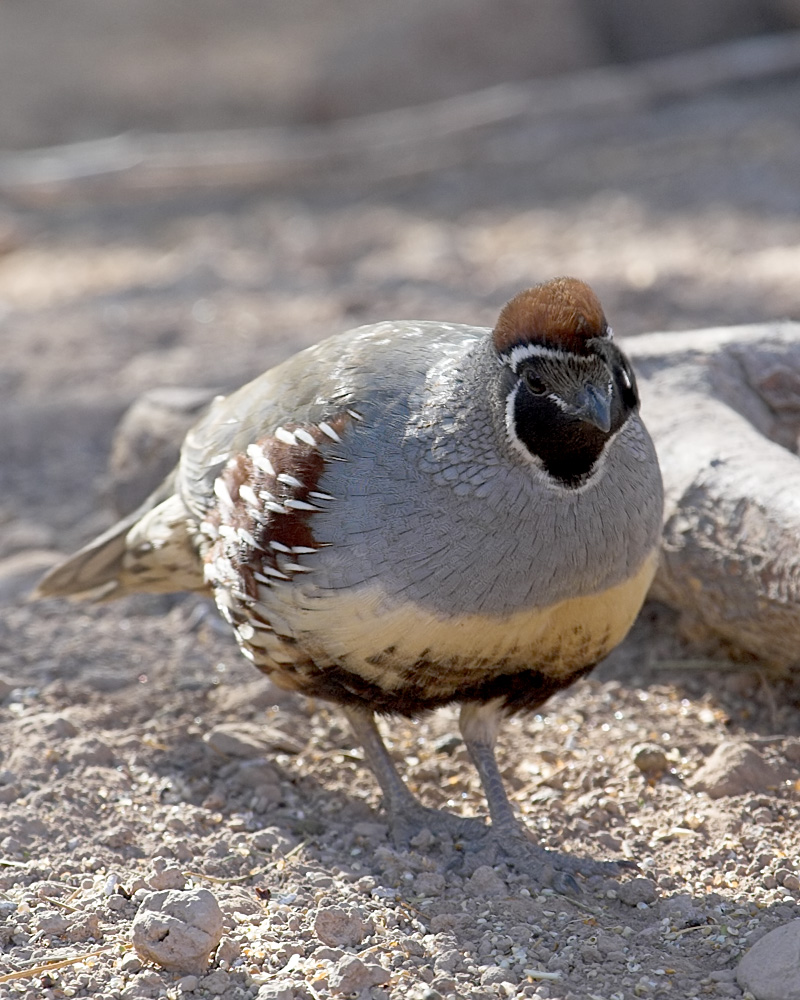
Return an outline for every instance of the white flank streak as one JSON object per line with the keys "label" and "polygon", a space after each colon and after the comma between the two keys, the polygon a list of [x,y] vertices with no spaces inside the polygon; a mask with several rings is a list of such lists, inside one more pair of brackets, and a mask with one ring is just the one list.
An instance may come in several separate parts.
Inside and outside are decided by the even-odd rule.
{"label": "white flank streak", "polygon": [[212,466],[227,461],[230,456],[228,452],[223,453],[219,453],[211,457],[208,461],[208,465]]}
{"label": "white flank streak", "polygon": [[363,416],[356,411],[349,408],[346,412],[354,419],[359,421],[363,421]]}
{"label": "white flank streak", "polygon": [[273,465],[265,455],[259,446],[252,444],[247,447],[247,454],[251,459],[256,467],[270,476],[275,476],[275,471]]}
{"label": "white flank streak", "polygon": [[[269,631],[273,631],[272,627],[268,623],[261,621],[257,619],[249,619],[248,623],[253,629],[260,630]],[[257,573],[253,575],[257,577]]]}
{"label": "white flank streak", "polygon": [[312,569],[295,562],[285,562],[282,564],[284,569],[295,572],[302,572],[300,573],[312,572]]}
{"label": "white flank streak", "polygon": [[247,641],[253,638],[255,631],[252,625],[245,622],[238,626],[236,630],[239,636],[242,640]]}
{"label": "white flank streak", "polygon": [[242,646],[240,649],[241,654],[251,661],[251,662],[255,662],[255,655],[251,650],[246,647]]}
{"label": "white flank streak", "polygon": [[[263,572],[269,577],[278,579],[289,580],[290,577],[278,570],[268,565],[263,565]],[[258,573],[253,575],[258,579]],[[263,582],[269,582],[268,580]]]}
{"label": "white flank streak", "polygon": [[316,548],[307,546],[292,546],[291,552],[295,554],[312,554],[318,551]]}
{"label": "white flank streak", "polygon": [[279,552],[290,554],[293,550],[289,547],[277,541],[273,540],[268,543],[272,549]]}
{"label": "white flank streak", "polygon": [[284,443],[291,445],[296,445],[297,442],[294,434],[280,425],[274,432],[276,438]]}
{"label": "white flank streak", "polygon": [[274,582],[263,574],[257,572],[253,572],[253,576],[255,580],[259,582],[265,584],[270,585]]}
{"label": "white flank streak", "polygon": [[265,490],[261,490],[258,495],[260,499],[266,502],[274,501],[275,497],[269,492]]}
{"label": "white flank streak", "polygon": [[333,500],[336,498],[331,495],[326,493],[315,491],[309,491],[308,495],[309,497],[321,500]]}
{"label": "white flank streak", "polygon": [[240,486],[239,491],[239,496],[249,505],[257,509],[260,507],[258,499],[254,491],[250,486],[245,484]]}
{"label": "white flank streak", "polygon": [[280,473],[277,477],[278,481],[298,489],[303,489],[304,485],[300,480],[288,473]]}
{"label": "white flank streak", "polygon": [[316,447],[317,443],[313,436],[309,432],[302,428],[298,428],[294,432],[295,437],[302,442],[312,447]]}
{"label": "white flank streak", "polygon": [[318,424],[321,431],[332,440],[337,443],[341,443],[341,438],[333,428],[327,423],[323,421]]}
{"label": "white flank streak", "polygon": [[276,502],[272,501],[266,501],[265,504],[266,509],[272,512],[277,513],[284,514],[287,512],[286,507]]}
{"label": "white flank streak", "polygon": [[234,597],[239,601],[246,604],[253,604],[255,600],[243,591],[236,588],[231,588],[230,593]]}
{"label": "white flank streak", "polygon": [[263,547],[258,544],[252,534],[244,528],[240,527],[237,532],[239,537],[244,543],[253,548],[263,551]]}
{"label": "white flank streak", "polygon": [[230,507],[233,506],[232,498],[226,485],[221,478],[218,477],[214,483],[214,493],[222,503]]}
{"label": "white flank streak", "polygon": [[291,509],[309,511],[314,511],[318,512],[322,509],[320,508],[300,500],[290,498],[284,501],[284,506]]}
{"label": "white flank streak", "polygon": [[199,526],[200,531],[214,541],[218,536],[218,530],[214,525],[207,521],[202,521]]}
{"label": "white flank streak", "polygon": [[218,532],[219,535],[224,538],[233,541],[237,541],[238,538],[236,529],[229,525],[221,525]]}

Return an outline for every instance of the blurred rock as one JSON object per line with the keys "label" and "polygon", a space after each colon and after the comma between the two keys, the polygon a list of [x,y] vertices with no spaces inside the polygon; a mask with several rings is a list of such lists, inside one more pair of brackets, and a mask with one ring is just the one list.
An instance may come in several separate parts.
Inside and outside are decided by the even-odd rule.
{"label": "blurred rock", "polygon": [[722,741],[688,784],[693,791],[705,792],[712,798],[764,791],[780,783],[781,776],[750,744],[728,741]]}
{"label": "blurred rock", "polygon": [[0,606],[9,604],[26,599],[42,575],[64,558],[64,554],[48,549],[32,549],[19,552],[0,560]]}
{"label": "blurred rock", "polygon": [[371,931],[371,926],[365,921],[361,912],[355,908],[346,909],[336,906],[322,908],[317,912],[314,922],[314,931],[319,940],[332,947],[352,947],[360,944]]}
{"label": "blurred rock", "polygon": [[737,981],[743,990],[747,990],[758,1000],[800,1000],[800,920],[795,920],[774,929],[758,940],[742,958],[737,969]]}
{"label": "blurred rock", "polygon": [[215,394],[214,390],[203,388],[161,387],[146,392],[126,411],[115,431],[109,463],[109,491],[115,507],[120,514],[125,514],[136,508],[161,482],[175,465],[183,438]]}

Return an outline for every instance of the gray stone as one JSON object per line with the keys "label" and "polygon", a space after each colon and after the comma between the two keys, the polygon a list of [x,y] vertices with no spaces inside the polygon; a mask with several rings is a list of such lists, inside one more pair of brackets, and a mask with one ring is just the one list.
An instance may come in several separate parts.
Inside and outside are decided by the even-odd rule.
{"label": "gray stone", "polygon": [[469,895],[482,897],[494,897],[506,895],[508,891],[506,884],[490,866],[482,865],[476,869],[467,881],[465,888]]}
{"label": "gray stone", "polygon": [[187,891],[168,890],[146,894],[132,924],[133,945],[138,955],[144,960],[153,962],[170,971],[194,974],[205,972],[210,954],[218,945],[222,937],[223,915],[213,894],[207,888]]}
{"label": "gray stone", "polygon": [[360,944],[372,929],[364,920],[359,910],[355,908],[346,909],[336,906],[318,909],[314,922],[314,931],[319,940],[332,947],[352,947]]}
{"label": "gray stone", "polygon": [[359,993],[363,990],[386,983],[391,979],[389,972],[376,963],[366,963],[357,957],[347,956],[336,965],[329,978],[330,989],[335,993],[346,994]]}
{"label": "gray stone", "polygon": [[620,884],[617,891],[619,899],[624,903],[634,907],[640,903],[653,903],[657,898],[657,884],[652,880],[641,876]]}
{"label": "gray stone", "polygon": [[656,779],[668,771],[669,767],[669,762],[662,747],[657,744],[649,742],[635,746],[633,750],[633,763],[648,779]]}
{"label": "gray stone", "polygon": [[294,754],[301,752],[303,744],[274,727],[249,723],[228,723],[218,725],[204,735],[203,740],[211,749],[223,756],[244,759],[263,756],[266,750]]}
{"label": "gray stone", "polygon": [[737,982],[744,989],[750,991],[757,1000],[800,1000],[800,918],[776,928],[757,941],[742,958],[737,969]]}
{"label": "gray stone", "polygon": [[705,792],[712,798],[740,795],[750,792],[761,792],[780,783],[781,777],[752,746],[746,743],[726,740],[720,743],[687,785],[693,790]]}

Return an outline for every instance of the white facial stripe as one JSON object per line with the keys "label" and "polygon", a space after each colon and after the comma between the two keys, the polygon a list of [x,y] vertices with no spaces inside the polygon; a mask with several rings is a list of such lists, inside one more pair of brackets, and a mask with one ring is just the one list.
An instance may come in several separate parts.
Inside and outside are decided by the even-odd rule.
{"label": "white facial stripe", "polygon": [[541,345],[528,343],[518,345],[509,352],[501,355],[501,359],[516,373],[521,362],[531,357],[542,357],[562,361],[577,358],[574,354],[556,348],[552,348]]}
{"label": "white facial stripe", "polygon": [[[561,349],[533,343],[524,343],[516,346],[509,352],[504,352],[500,358],[516,373],[520,362],[530,357],[542,357],[560,360],[573,359],[580,360],[582,356],[572,352]],[[613,340],[613,332],[609,326],[606,333],[597,339]]]}

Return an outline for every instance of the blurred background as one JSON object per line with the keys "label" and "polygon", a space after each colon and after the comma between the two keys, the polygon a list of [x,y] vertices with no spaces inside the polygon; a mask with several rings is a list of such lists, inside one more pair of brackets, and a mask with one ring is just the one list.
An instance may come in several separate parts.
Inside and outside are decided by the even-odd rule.
{"label": "blurred background", "polygon": [[4,524],[0,557],[31,548],[71,548],[109,520],[116,492],[105,465],[120,414],[144,391],[161,386],[231,387],[322,336],[380,318],[428,318],[491,324],[501,304],[520,288],[558,273],[573,273],[595,284],[618,335],[800,316],[800,0],[403,0],[269,0],[3,0],[0,9],[0,523]]}

